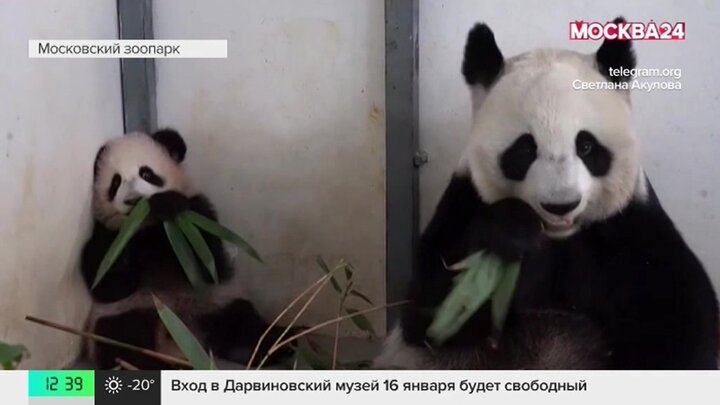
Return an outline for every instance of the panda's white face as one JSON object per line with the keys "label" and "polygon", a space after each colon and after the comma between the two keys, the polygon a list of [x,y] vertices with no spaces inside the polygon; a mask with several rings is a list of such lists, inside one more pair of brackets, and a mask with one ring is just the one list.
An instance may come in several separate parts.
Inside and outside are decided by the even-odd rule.
{"label": "panda's white face", "polygon": [[133,133],[116,138],[106,143],[98,157],[93,192],[93,206],[96,219],[111,229],[118,229],[127,215],[141,198],[149,197],[157,193],[171,190],[187,192],[189,187],[185,174],[179,162],[173,159],[165,148],[148,135],[140,133]]}
{"label": "panda's white face", "polygon": [[575,90],[572,82],[604,82],[591,56],[566,51],[540,50],[521,55],[505,62],[503,73],[485,96],[481,104],[475,106],[473,129],[463,162],[469,167],[475,184],[484,200],[490,203],[508,197],[519,198],[532,206],[542,220],[546,234],[558,238],[569,236],[586,223],[604,219],[625,207],[635,191],[641,176],[636,139],[628,95],[621,90]]}

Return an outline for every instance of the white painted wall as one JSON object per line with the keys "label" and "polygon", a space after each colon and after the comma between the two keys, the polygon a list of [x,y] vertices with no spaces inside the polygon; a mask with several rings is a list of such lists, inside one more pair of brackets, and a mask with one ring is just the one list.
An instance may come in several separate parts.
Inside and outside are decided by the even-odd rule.
{"label": "white painted wall", "polygon": [[643,147],[644,165],[664,206],[706,266],[720,293],[720,149],[720,74],[720,57],[715,39],[720,37],[720,3],[713,1],[640,0],[636,1],[611,0],[600,2],[590,0],[567,2],[539,0],[515,1],[489,0],[420,0],[420,135],[422,147],[429,153],[430,161],[421,171],[421,202],[423,225],[427,222],[459,158],[470,127],[470,97],[460,72],[463,48],[468,31],[476,21],[484,21],[492,28],[501,51],[506,57],[537,47],[560,47],[591,53],[599,47],[599,42],[568,41],[568,23],[575,20],[606,21],[623,14],[630,21],[686,21],[687,41],[635,41],[639,67],[682,68],[682,90],[632,94],[637,125]]}
{"label": "white painted wall", "polygon": [[90,219],[90,189],[94,156],[104,139],[122,132],[118,60],[107,59],[45,60],[28,58],[28,39],[117,39],[115,0],[77,0],[72,2],[57,0],[2,0],[0,4],[0,53],[3,59],[0,74],[0,248],[0,340],[26,344],[33,356],[21,366],[25,368],[58,368],[73,360],[79,348],[79,341],[70,335],[23,321],[26,315],[33,315],[78,327],[82,326],[89,302],[77,268],[78,253],[87,236]]}
{"label": "white painted wall", "polygon": [[[159,60],[157,64],[157,100],[159,125],[175,126],[188,140],[188,167],[200,187],[217,205],[222,221],[250,239],[268,264],[263,269],[241,256],[239,280],[260,303],[266,314],[274,314],[322,274],[314,262],[318,253],[330,261],[343,258],[355,265],[359,288],[378,303],[384,302],[385,276],[384,29],[384,1],[278,0],[267,2],[214,0],[210,1],[156,0],[154,12],[155,37],[159,39],[228,39],[228,58],[223,60]],[[315,322],[337,316],[335,292],[322,295],[308,311],[307,322]],[[373,316],[378,332],[382,330],[383,314]]]}

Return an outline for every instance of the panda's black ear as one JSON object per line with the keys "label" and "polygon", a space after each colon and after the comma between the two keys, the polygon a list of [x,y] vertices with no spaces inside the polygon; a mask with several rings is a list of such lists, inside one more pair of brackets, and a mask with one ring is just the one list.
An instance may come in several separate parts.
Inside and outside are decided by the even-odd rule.
{"label": "panda's black ear", "polygon": [[151,135],[154,140],[163,146],[174,160],[180,163],[184,160],[187,150],[186,144],[180,134],[176,131],[169,128],[159,130]]}
{"label": "panda's black ear", "polygon": [[[628,75],[611,75],[609,70],[621,68],[633,69],[636,65],[636,56],[632,45],[632,41],[621,39],[606,39],[596,53],[595,56],[600,73],[610,81],[616,83],[629,81],[632,77]],[[622,17],[617,17],[612,23],[624,23],[627,21]]]}
{"label": "panda's black ear", "polygon": [[462,73],[467,83],[472,86],[478,84],[488,88],[496,80],[504,65],[504,58],[497,45],[492,31],[486,24],[478,23],[469,32],[464,52],[464,58],[462,66]]}

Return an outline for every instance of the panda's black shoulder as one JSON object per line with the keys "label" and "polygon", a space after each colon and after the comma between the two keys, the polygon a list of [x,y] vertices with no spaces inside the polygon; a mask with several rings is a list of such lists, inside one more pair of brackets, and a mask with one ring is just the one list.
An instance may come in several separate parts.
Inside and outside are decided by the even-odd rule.
{"label": "panda's black shoulder", "polygon": [[630,249],[645,248],[660,252],[676,252],[692,253],[678,229],[661,204],[655,193],[651,191],[643,198],[635,198],[625,207],[612,217],[592,225],[587,233],[593,236],[592,240],[611,244],[614,249]]}
{"label": "panda's black shoulder", "polygon": [[[596,276],[605,278],[607,285],[614,286],[611,293],[621,295],[624,290],[629,294],[649,298],[643,307],[648,311],[666,307],[667,303],[676,300],[676,305],[692,309],[698,315],[696,319],[704,319],[708,321],[705,325],[711,325],[709,334],[716,334],[718,302],[710,280],[703,265],[663,207],[651,189],[646,197],[632,200],[621,212],[609,219],[592,227],[581,237],[588,249],[584,255],[593,254],[592,260],[603,264]],[[705,329],[703,325],[695,325],[690,330]]]}

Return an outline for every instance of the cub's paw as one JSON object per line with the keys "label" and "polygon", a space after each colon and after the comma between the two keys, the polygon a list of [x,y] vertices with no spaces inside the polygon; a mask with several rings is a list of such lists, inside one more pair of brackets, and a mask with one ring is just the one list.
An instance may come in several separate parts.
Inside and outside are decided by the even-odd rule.
{"label": "cub's paw", "polygon": [[187,210],[190,206],[189,199],[182,193],[175,191],[165,191],[167,192],[158,193],[151,196],[148,201],[149,202],[151,215],[156,219],[160,221],[171,220],[181,213]]}
{"label": "cub's paw", "polygon": [[473,242],[478,248],[487,250],[508,261],[519,261],[523,255],[539,247],[544,239],[541,220],[532,208],[526,203],[517,199],[505,199],[490,205],[485,213],[475,219],[473,226],[474,237]]}

